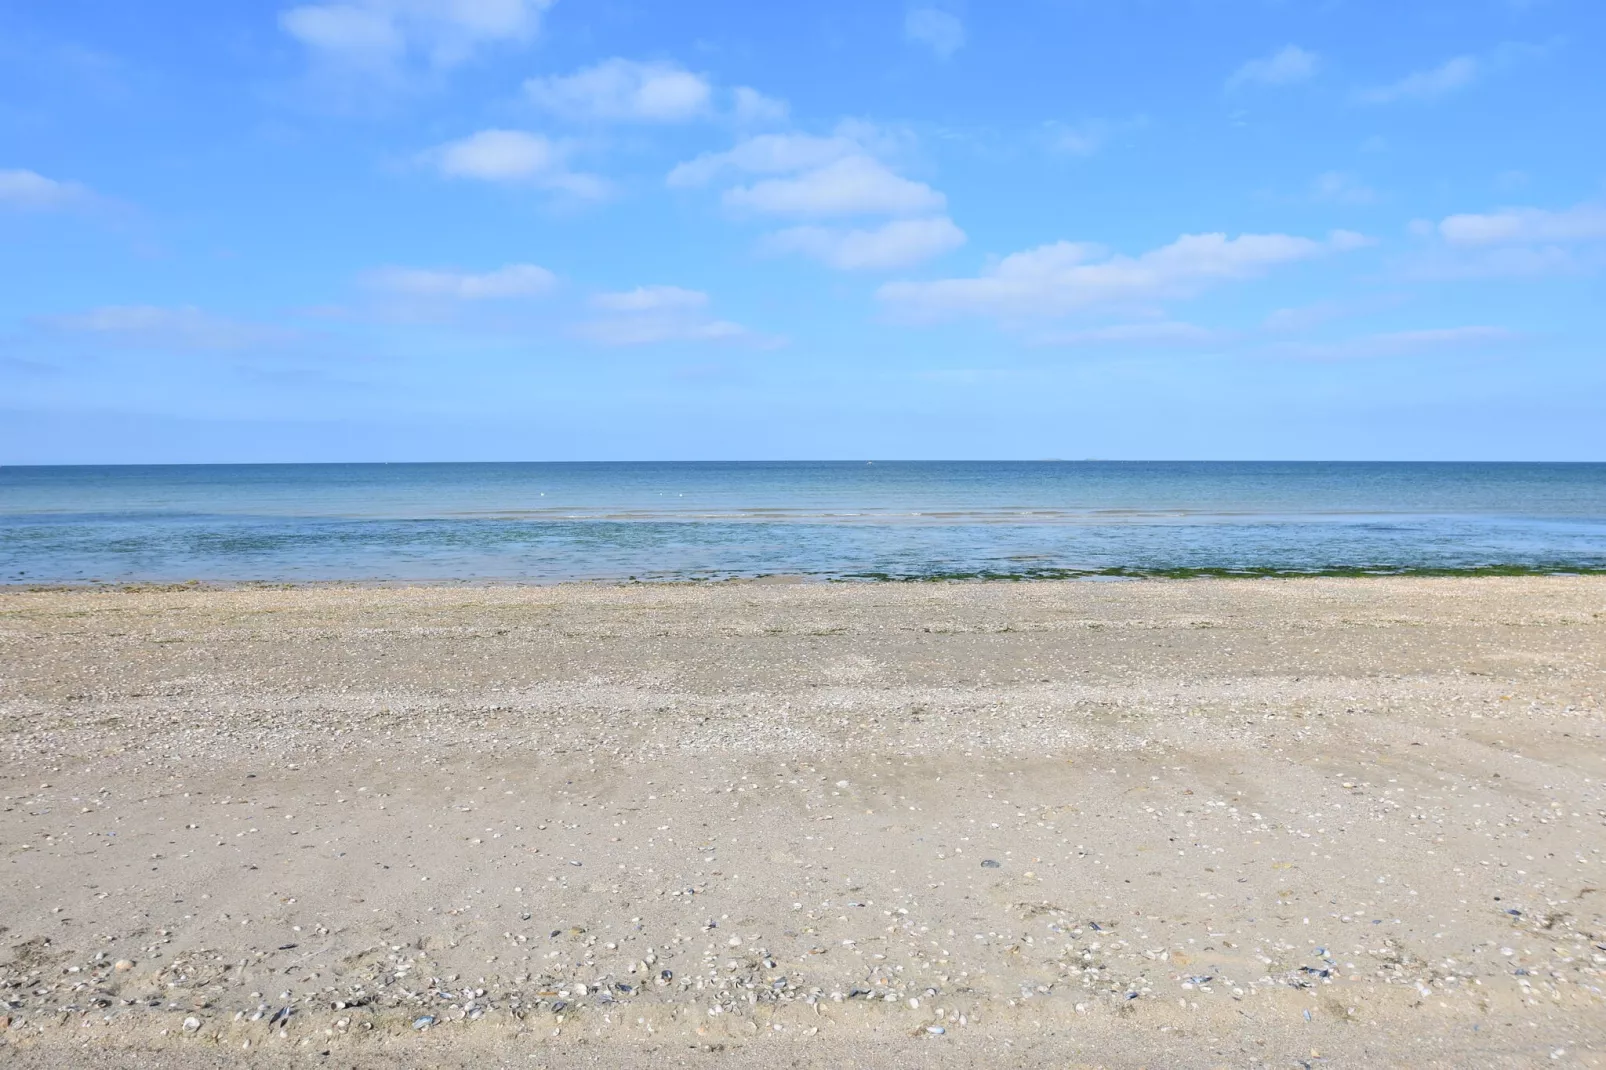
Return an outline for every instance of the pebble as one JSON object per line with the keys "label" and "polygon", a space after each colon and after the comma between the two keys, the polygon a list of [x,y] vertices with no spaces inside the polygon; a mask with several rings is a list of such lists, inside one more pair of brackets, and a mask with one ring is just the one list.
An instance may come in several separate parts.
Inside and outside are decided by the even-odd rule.
{"label": "pebble", "polygon": [[[814,816],[821,824],[803,827],[810,835],[799,835],[784,852],[770,853],[772,832],[761,819],[755,825],[738,822],[728,826],[732,836],[718,839],[723,862],[698,845],[715,836],[693,835],[697,818],[710,818],[709,829],[724,831],[725,826],[712,824],[714,802],[701,803],[705,785],[694,784],[686,792],[691,801],[682,810],[667,802],[665,816],[642,813],[640,835],[657,841],[664,853],[666,869],[645,871],[651,876],[619,870],[623,888],[611,887],[610,874],[616,863],[632,863],[626,819],[633,825],[639,819],[609,812],[603,816],[586,809],[593,785],[589,781],[569,785],[573,794],[555,788],[545,803],[554,819],[573,815],[572,830],[539,839],[529,834],[536,856],[544,862],[543,879],[565,882],[551,898],[521,899],[524,889],[449,888],[450,902],[422,895],[419,910],[441,903],[463,929],[404,933],[386,937],[390,953],[363,959],[351,977],[319,964],[381,938],[373,927],[353,923],[349,936],[316,931],[316,915],[297,914],[293,897],[270,899],[262,913],[275,912],[266,919],[252,918],[236,941],[220,940],[215,945],[230,967],[236,954],[241,958],[264,955],[272,962],[275,946],[282,965],[298,964],[297,973],[274,987],[295,983],[298,993],[278,1012],[266,1004],[255,1011],[257,993],[249,1004],[229,990],[229,984],[243,988],[246,975],[220,985],[222,994],[204,1007],[215,1019],[199,1020],[200,1001],[190,1003],[194,1013],[186,1019],[182,1006],[164,1005],[164,1000],[151,1001],[150,1016],[163,1029],[162,1018],[169,1024],[176,1012],[183,1023],[182,1036],[197,1035],[208,1021],[227,1021],[229,1015],[259,1021],[272,1015],[272,1037],[295,1005],[305,1016],[319,1018],[318,1030],[327,1025],[352,1030],[352,1043],[379,1024],[373,1039],[384,1037],[384,1021],[411,1022],[419,1032],[443,1021],[455,1024],[448,1034],[456,1036],[463,1028],[457,1020],[484,1016],[482,1030],[499,1028],[504,1006],[516,1008],[517,1016],[538,1008],[558,1018],[544,1023],[547,1030],[578,1008],[583,1023],[594,1017],[606,1024],[605,1012],[611,1011],[616,1022],[630,1003],[661,1006],[666,1016],[650,1020],[654,1028],[696,1001],[703,1007],[718,1006],[721,1014],[736,1016],[742,1026],[756,1014],[762,1024],[767,1007],[782,1009],[793,1000],[790,1011],[820,1015],[817,1003],[841,1000],[850,982],[874,970],[873,989],[853,988],[850,997],[867,1005],[862,1008],[865,1021],[890,1026],[894,1014],[909,1021],[904,1034],[945,1036],[945,1024],[918,1026],[919,1016],[942,1021],[946,1013],[923,1014],[938,997],[937,981],[945,991],[974,991],[971,977],[996,970],[1001,993],[1021,979],[1021,996],[1031,1001],[1032,1013],[1059,1014],[1072,1008],[1084,1013],[1101,1007],[1120,1006],[1136,1022],[1162,1020],[1176,1001],[1154,990],[1167,984],[1198,987],[1217,984],[1217,992],[1190,992],[1183,1009],[1191,1005],[1201,1023],[1249,1012],[1255,999],[1299,998],[1288,990],[1323,986],[1316,992],[1331,993],[1334,999],[1353,994],[1348,1001],[1364,1008],[1359,1012],[1351,1008],[1351,1021],[1377,1018],[1372,986],[1387,996],[1411,992],[1405,984],[1431,980],[1434,970],[1456,985],[1477,985],[1508,997],[1554,1000],[1553,990],[1561,983],[1577,983],[1577,989],[1560,989],[1564,998],[1598,998],[1585,995],[1584,984],[1598,984],[1606,947],[1586,940],[1566,915],[1551,924],[1545,902],[1583,896],[1578,888],[1600,883],[1590,869],[1578,868],[1578,887],[1554,887],[1556,874],[1574,872],[1573,849],[1577,846],[1559,837],[1572,834],[1570,824],[1551,827],[1562,815],[1516,803],[1503,779],[1479,780],[1471,786],[1453,779],[1416,783],[1403,771],[1369,765],[1367,774],[1378,782],[1364,785],[1359,777],[1344,784],[1366,788],[1365,802],[1340,794],[1323,795],[1337,782],[1319,783],[1311,792],[1322,797],[1296,803],[1280,799],[1269,788],[1256,803],[1267,815],[1250,812],[1246,800],[1198,786],[1183,791],[1189,771],[1159,766],[1158,758],[1130,765],[1132,778],[1149,786],[1141,795],[1143,822],[1155,822],[1153,863],[1134,854],[1122,837],[1124,816],[1133,816],[1120,809],[1097,817],[1076,816],[1056,804],[1058,778],[1049,787],[1002,765],[997,771],[978,761],[976,784],[965,778],[957,790],[967,797],[919,820],[928,821],[928,840],[962,832],[1010,849],[1009,857],[1052,879],[1069,871],[1088,881],[1087,891],[1110,891],[1109,902],[1099,896],[1056,897],[1044,886],[1041,905],[1036,894],[1018,896],[1030,903],[1011,902],[969,904],[964,895],[983,887],[950,871],[948,885],[927,886],[924,868],[913,867],[909,873],[890,849],[887,858],[874,851],[881,816],[859,818],[847,801],[820,803],[830,798],[830,781],[810,767],[748,768],[747,799],[760,789],[785,800],[796,790],[821,812]],[[86,925],[79,945],[54,947],[45,968],[17,967],[12,959],[0,965],[0,984],[9,1000],[0,1008],[0,1031],[11,1014],[27,1013],[30,1031],[36,1023],[48,1024],[47,1012],[83,997],[70,993],[94,973],[117,971],[106,987],[134,998],[127,1008],[108,1011],[133,1019],[146,1013],[145,974],[163,970],[150,978],[150,996],[162,990],[163,985],[184,987],[186,977],[206,977],[213,970],[211,953],[193,949],[209,946],[196,939],[206,929],[190,929],[192,919],[196,926],[213,926],[210,913],[204,923],[180,910],[196,910],[195,904],[162,908],[172,911],[169,929],[152,930],[146,943],[135,944],[131,933],[115,934],[122,943],[104,941]],[[489,776],[483,788],[478,774],[485,770],[450,768],[454,780],[442,791],[447,820],[455,822],[443,831],[434,825],[419,837],[472,834],[485,844],[503,844],[491,827],[527,819],[519,810],[495,811],[490,796],[503,794]],[[1400,873],[1370,863],[1390,861],[1395,856],[1373,851],[1369,835],[1364,843],[1352,844],[1347,829],[1360,817],[1366,817],[1367,833],[1388,831],[1389,843],[1397,843],[1399,829],[1445,833],[1446,847],[1434,853],[1435,843],[1420,852],[1421,873],[1405,867]],[[214,823],[238,820],[241,833],[267,827],[260,810],[265,805],[257,796],[230,799],[225,792],[239,792],[231,782],[196,797],[217,806],[216,815],[201,822],[205,837],[195,837],[194,865],[211,865],[208,849]],[[863,759],[867,801],[876,800],[876,816],[881,814],[880,795],[884,783],[891,791],[908,790],[905,778],[919,774],[920,755],[884,763]],[[1566,846],[1562,862],[1525,859],[1518,851],[1526,837],[1510,822],[1528,815],[1544,826],[1553,846]],[[1177,833],[1176,850],[1188,852],[1184,880],[1197,879],[1196,887],[1177,890],[1167,882],[1136,879],[1143,864],[1168,869],[1171,850],[1159,832]],[[1467,854],[1467,837],[1455,838],[1455,826],[1483,818],[1492,797],[1495,817],[1508,823],[1479,826],[1506,838],[1505,849],[1484,848],[1483,832],[1471,841],[1487,858]],[[1287,884],[1291,920],[1264,916],[1255,906],[1230,906],[1237,893],[1258,896],[1268,888]],[[1477,904],[1458,913],[1432,878],[1442,878],[1456,864],[1467,866],[1459,887],[1477,888]],[[624,923],[637,881],[649,889],[662,886],[657,915]],[[578,914],[585,927],[550,929],[551,942],[540,938],[529,904],[540,900],[543,915]],[[284,864],[275,852],[288,853],[295,842],[248,847],[242,872]],[[413,869],[408,859],[418,856],[384,854],[387,873],[373,860],[375,888]],[[1298,1005],[1277,1003],[1277,1024],[1265,1027],[1272,1033],[1311,1022],[1315,1013],[1300,1015]],[[980,858],[982,847],[963,844],[966,853],[950,855],[959,865],[976,864],[994,871],[1004,864],[1002,858]],[[775,908],[790,907],[786,922],[772,921],[776,928],[791,927],[781,934],[769,930],[770,920],[748,904],[773,901]],[[1312,895],[1301,883],[1320,867],[1321,893],[1308,912],[1292,909]],[[342,1014],[352,1005],[373,1006],[374,1018],[324,1018],[319,1009],[330,1009]],[[626,837],[627,847],[596,847],[586,838],[616,830]],[[787,863],[754,887],[748,863],[762,868],[762,859]],[[976,922],[942,938],[954,919],[943,912],[974,911]],[[489,861],[486,880],[475,867],[461,874],[463,885],[502,879]],[[273,935],[288,930],[294,940],[306,940],[307,957],[287,955],[296,944],[278,944]],[[596,885],[564,877],[561,866],[592,868]],[[564,846],[594,850],[593,858],[564,860],[559,852]],[[1447,983],[1444,997],[1456,1009],[1452,996],[1482,996],[1480,988],[1455,989]],[[986,1015],[987,1008],[1004,998],[981,994],[971,1010]],[[1278,710],[1285,701],[1269,691],[1254,707]],[[1072,829],[1090,845],[1060,848],[1064,834]],[[116,959],[86,943],[123,947],[130,957]],[[130,857],[126,881],[137,885],[144,867]],[[344,907],[359,922],[367,922],[372,899],[361,907]],[[997,817],[1002,830],[983,832],[969,827]],[[60,800],[27,801],[26,806],[43,811],[48,804],[63,812]],[[896,878],[877,872],[878,863],[899,861]],[[51,936],[78,930],[56,928],[62,919],[43,917]],[[1177,920],[1159,921],[1148,913],[1176,907]],[[1407,688],[1392,677],[1380,693],[1383,698]],[[35,823],[42,817],[17,806],[15,820]],[[1420,1013],[1427,1027],[1446,1018],[1427,1019],[1438,1004],[1432,1001]],[[188,793],[169,799],[168,821],[181,814],[176,798],[189,798]],[[253,890],[267,887],[268,873],[247,878]],[[69,904],[62,912],[86,914],[89,904]],[[1097,784],[1112,784],[1117,774],[1097,772]],[[688,881],[698,881],[670,899],[669,890]],[[411,815],[426,816],[423,801],[412,803]],[[1091,910],[1108,919],[1103,924],[1085,920]],[[911,795],[909,801],[930,804],[933,795]],[[704,927],[691,912],[713,912]],[[727,872],[695,871],[694,866],[722,866]],[[334,875],[345,874],[332,860],[322,864]],[[1200,894],[1197,913],[1186,909],[1196,891]],[[425,1006],[443,1006],[441,1017],[420,1010]],[[370,987],[353,996],[352,981],[360,981]],[[1235,929],[1209,919],[1224,913]],[[1461,802],[1472,789],[1481,806]],[[1193,860],[1210,863],[1197,878]],[[1488,877],[1469,867],[1472,862],[1488,867]],[[1382,920],[1386,935],[1368,936]],[[141,894],[156,895],[158,886],[141,886]],[[609,829],[603,819],[616,817],[622,825]],[[957,1016],[950,1019],[964,1032],[969,1024]],[[465,987],[481,973],[483,988]],[[1588,724],[1583,715],[1561,727]],[[947,863],[930,863],[938,878]],[[94,963],[72,968],[93,952]],[[1543,770],[1545,776],[1560,780],[1562,772]],[[1544,1050],[1547,1054],[1564,1036],[1558,1035]],[[718,796],[717,805],[729,806],[729,796]],[[871,836],[871,841],[855,847],[857,837]],[[1036,980],[1054,980],[1051,992]],[[251,1050],[256,1050],[263,1040],[253,1035]],[[757,1003],[759,1010],[751,1013],[743,1003]],[[738,928],[752,930],[749,935],[732,935]],[[406,1010],[420,1011],[413,1020],[405,1017]],[[1227,746],[1213,736],[1203,742]],[[494,941],[492,929],[502,933],[503,941]],[[668,799],[674,789],[658,786]],[[31,934],[6,934],[9,941]],[[1357,857],[1369,863],[1362,874]],[[355,806],[349,798],[330,801]],[[629,974],[630,984],[618,980],[620,974]],[[878,782],[875,774],[897,779]],[[911,959],[909,952],[917,948],[922,955]],[[434,790],[434,780],[418,788]],[[1454,955],[1454,966],[1440,963]],[[136,962],[130,958],[136,952],[145,957]],[[4,808],[20,801],[6,798]],[[647,824],[648,820],[664,822],[661,827]],[[1277,681],[1265,688],[1289,686]],[[1248,1010],[1240,1013],[1238,996]],[[470,818],[457,815],[478,809]],[[657,769],[647,769],[648,775],[659,776]],[[1254,768],[1245,760],[1244,767],[1251,774]],[[48,913],[49,901],[37,913]],[[79,1029],[81,1021],[64,1023]],[[560,814],[559,807],[576,807]],[[188,829],[193,823],[173,824]]]}

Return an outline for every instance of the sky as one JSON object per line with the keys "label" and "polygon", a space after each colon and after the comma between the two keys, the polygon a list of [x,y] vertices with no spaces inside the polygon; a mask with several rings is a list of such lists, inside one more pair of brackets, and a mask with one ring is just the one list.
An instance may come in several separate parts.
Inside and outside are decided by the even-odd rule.
{"label": "sky", "polygon": [[1584,0],[1016,0],[996,3],[817,0],[805,4],[624,0],[141,0],[0,0],[0,463],[867,458],[1606,460],[1606,4]]}

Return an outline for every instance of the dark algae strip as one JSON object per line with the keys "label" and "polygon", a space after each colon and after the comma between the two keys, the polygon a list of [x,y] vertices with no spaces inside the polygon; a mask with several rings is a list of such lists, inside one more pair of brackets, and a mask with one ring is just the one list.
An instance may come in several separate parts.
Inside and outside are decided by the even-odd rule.
{"label": "dark algae strip", "polygon": [[941,571],[904,573],[868,572],[845,574],[836,579],[887,582],[1000,581],[1062,580],[1107,578],[1118,579],[1186,579],[1209,578],[1240,579],[1280,578],[1453,577],[1501,577],[1606,575],[1606,567],[1581,567],[1564,564],[1546,565],[1492,564],[1478,566],[1452,567],[1345,566],[1320,568],[1229,567],[1180,567],[1148,569],[1131,567],[1116,567],[1099,569],[1039,568],[1012,570]]}

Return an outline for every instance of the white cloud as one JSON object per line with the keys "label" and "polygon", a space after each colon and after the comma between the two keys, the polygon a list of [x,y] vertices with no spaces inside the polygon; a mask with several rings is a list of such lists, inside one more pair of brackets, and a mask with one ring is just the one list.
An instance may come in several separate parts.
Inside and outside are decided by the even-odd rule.
{"label": "white cloud", "polygon": [[461,140],[447,144],[439,150],[439,165],[444,174],[459,177],[470,177],[489,180],[511,180],[526,179],[548,172],[561,165],[561,157],[555,146],[544,137],[519,131],[493,129],[481,131]]}
{"label": "white cloud", "polygon": [[598,176],[568,170],[565,159],[565,148],[542,136],[522,131],[492,129],[477,132],[463,139],[440,146],[425,154],[445,176],[500,182],[522,182],[588,199],[605,197],[609,189],[607,182]]}
{"label": "white cloud", "polygon": [[569,119],[671,123],[698,119],[711,111],[712,87],[708,79],[669,62],[640,62],[614,57],[568,76],[529,79],[523,87],[531,100],[547,110]]}
{"label": "white cloud", "polygon": [[1078,311],[1149,307],[1165,300],[1191,296],[1214,284],[1256,277],[1277,266],[1359,246],[1367,239],[1351,232],[1335,232],[1325,241],[1281,234],[1252,234],[1231,238],[1222,233],[1183,235],[1170,244],[1135,257],[1111,253],[1096,245],[1063,241],[1008,255],[977,277],[944,279],[922,282],[898,281],[882,285],[877,296],[899,314],[922,321],[970,314],[1015,319],[1051,317]]}
{"label": "white cloud", "polygon": [[479,274],[392,266],[380,268],[365,274],[361,279],[368,288],[400,296],[468,301],[540,296],[554,288],[556,278],[551,271],[533,264],[509,264],[493,271]]}
{"label": "white cloud", "polygon": [[704,312],[710,300],[706,293],[669,285],[648,285],[625,291],[599,293],[592,296],[591,305],[610,314],[575,326],[572,333],[586,340],[606,346],[633,346],[677,342],[740,342],[771,346],[777,341],[757,334],[739,324],[710,317]]}
{"label": "white cloud", "polygon": [[774,251],[802,253],[839,270],[882,270],[910,266],[959,247],[966,241],[966,234],[947,217],[894,220],[872,229],[848,229],[807,226],[785,229],[768,237],[765,244]]}
{"label": "white cloud", "polygon": [[844,158],[792,177],[768,179],[726,191],[723,199],[728,206],[762,213],[813,216],[834,216],[868,214],[904,215],[940,211],[945,207],[945,196],[923,183],[901,177],[870,156],[858,155]]}
{"label": "white cloud", "polygon": [[843,121],[828,137],[794,132],[750,136],[724,152],[705,153],[672,169],[666,180],[673,187],[701,186],[728,175],[753,176],[759,180],[724,189],[722,201],[738,212],[820,219],[857,216],[923,217],[912,219],[897,219],[877,227],[858,229],[797,226],[768,236],[762,243],[771,251],[802,253],[841,269],[877,269],[913,264],[958,246],[966,240],[962,231],[942,213],[947,203],[943,194],[926,184],[897,174],[881,157],[899,154],[908,142],[907,135],[863,122]]}
{"label": "white cloud", "polygon": [[1320,63],[1316,54],[1294,45],[1289,44],[1268,56],[1247,61],[1228,78],[1227,87],[1231,89],[1249,84],[1270,85],[1284,85],[1306,80],[1314,76]]}
{"label": "white cloud", "polygon": [[905,36],[910,41],[927,47],[940,59],[947,59],[965,43],[966,34],[963,22],[953,14],[934,7],[921,6],[912,8],[907,12],[904,25]]}
{"label": "white cloud", "polygon": [[483,44],[526,41],[538,31],[541,15],[555,0],[348,0],[336,3],[306,4],[282,11],[279,25],[327,64],[370,74],[393,74],[409,56],[420,55],[433,67],[446,68],[465,62]]}
{"label": "white cloud", "polygon": [[789,115],[789,107],[785,101],[768,96],[750,87],[738,86],[732,92],[733,101],[732,116],[739,124],[753,126],[785,122]]}
{"label": "white cloud", "polygon": [[1606,206],[1585,203],[1563,211],[1550,211],[1532,207],[1510,208],[1487,214],[1459,214],[1446,217],[1436,227],[1447,244],[1464,247],[1527,244],[1571,244],[1606,240]]}
{"label": "white cloud", "polygon": [[1373,334],[1333,343],[1314,343],[1287,345],[1277,348],[1276,353],[1303,359],[1322,360],[1359,359],[1430,354],[1449,351],[1464,352],[1481,352],[1520,340],[1522,335],[1509,329],[1495,326],[1476,325],[1459,327],[1412,330]]}
{"label": "white cloud", "polygon": [[651,285],[638,287],[630,291],[606,292],[593,295],[590,302],[598,308],[622,312],[650,312],[683,311],[705,307],[709,301],[707,293],[668,285]]}
{"label": "white cloud", "polygon": [[25,210],[55,210],[90,204],[96,200],[95,195],[84,185],[74,182],[51,179],[30,170],[0,170],[0,206]]}
{"label": "white cloud", "polygon": [[101,306],[84,313],[39,318],[36,322],[54,330],[102,336],[143,348],[226,351],[246,349],[289,340],[299,336],[294,331],[210,315],[193,306],[166,307],[146,305]]}
{"label": "white cloud", "polygon": [[1465,213],[1448,216],[1436,224],[1419,220],[1411,229],[1431,243],[1403,264],[1403,276],[1428,281],[1533,277],[1591,271],[1606,266],[1606,205],[1586,202],[1561,211],[1519,206],[1488,213]]}
{"label": "white cloud", "polygon": [[1458,56],[1431,69],[1412,73],[1396,82],[1361,91],[1357,98],[1364,103],[1382,104],[1405,100],[1426,100],[1438,98],[1470,85],[1482,72],[1483,64],[1474,56]]}

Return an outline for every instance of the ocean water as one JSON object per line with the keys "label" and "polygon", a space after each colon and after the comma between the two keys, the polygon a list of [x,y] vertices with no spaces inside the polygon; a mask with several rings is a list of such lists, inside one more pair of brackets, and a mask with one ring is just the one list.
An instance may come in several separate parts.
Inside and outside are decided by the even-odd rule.
{"label": "ocean water", "polygon": [[1491,569],[1566,571],[1606,569],[1606,464],[1114,462],[874,462],[392,464],[0,467],[0,584],[220,581],[693,580],[775,575],[836,579],[916,579],[1216,572],[1453,571]]}

